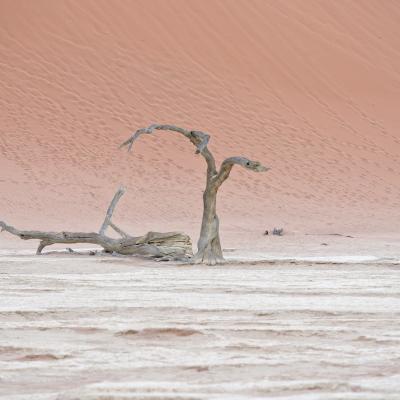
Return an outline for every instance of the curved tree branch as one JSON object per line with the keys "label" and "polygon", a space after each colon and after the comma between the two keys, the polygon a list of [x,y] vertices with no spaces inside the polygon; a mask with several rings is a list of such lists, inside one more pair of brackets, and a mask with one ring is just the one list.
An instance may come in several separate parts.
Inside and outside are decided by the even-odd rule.
{"label": "curved tree branch", "polygon": [[213,182],[217,188],[228,178],[231,171],[234,165],[239,165],[247,169],[257,172],[263,172],[269,170],[270,168],[264,166],[259,162],[250,160],[244,157],[229,157],[222,162],[220,169],[218,173],[214,178]]}
{"label": "curved tree branch", "polygon": [[201,131],[190,131],[180,127],[174,125],[162,124],[153,124],[146,128],[138,129],[131,137],[121,144],[120,148],[127,146],[129,151],[131,151],[133,144],[141,135],[146,134],[152,134],[156,130],[172,131],[177,132],[183,135],[189,139],[196,147],[196,154],[201,154],[205,158],[208,167],[207,172],[207,178],[210,179],[217,173],[216,168],[215,160],[212,154],[208,149],[207,146],[210,139],[209,135]]}

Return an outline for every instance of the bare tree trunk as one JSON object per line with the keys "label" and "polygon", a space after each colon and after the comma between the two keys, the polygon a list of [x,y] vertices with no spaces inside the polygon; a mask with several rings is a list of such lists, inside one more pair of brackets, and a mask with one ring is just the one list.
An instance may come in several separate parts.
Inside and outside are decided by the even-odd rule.
{"label": "bare tree trunk", "polygon": [[193,263],[203,263],[213,265],[224,262],[219,233],[219,221],[216,210],[217,191],[222,184],[229,176],[232,167],[236,164],[253,171],[258,172],[269,170],[256,161],[252,161],[243,157],[230,157],[223,161],[219,170],[217,170],[215,160],[212,154],[207,147],[210,138],[208,134],[200,131],[191,131],[172,125],[153,124],[147,128],[143,128],[138,130],[126,141],[121,146],[127,146],[130,151],[134,143],[142,134],[151,134],[156,130],[175,131],[187,137],[197,148],[196,154],[201,154],[204,158],[207,164],[207,181],[205,190],[203,194],[203,215],[197,252],[193,259]]}
{"label": "bare tree trunk", "polygon": [[205,263],[211,265],[223,262],[223,256],[219,234],[219,220],[216,211],[217,190],[209,182],[203,194],[203,215],[200,233],[200,237],[198,241],[198,250],[193,261],[196,263]]}

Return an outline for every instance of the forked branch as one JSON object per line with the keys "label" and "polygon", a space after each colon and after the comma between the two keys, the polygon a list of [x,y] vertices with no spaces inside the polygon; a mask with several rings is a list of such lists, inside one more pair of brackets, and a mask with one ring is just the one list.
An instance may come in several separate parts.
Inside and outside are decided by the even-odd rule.
{"label": "forked branch", "polygon": [[112,223],[112,216],[115,208],[118,202],[125,192],[127,190],[122,186],[120,186],[120,187],[115,194],[110,204],[106,213],[105,219],[100,229],[99,234],[104,235],[108,227],[109,226],[113,228],[117,233],[121,234],[122,237],[127,237],[127,235]]}
{"label": "forked branch", "polygon": [[264,166],[259,162],[250,160],[244,157],[234,156],[236,157],[230,157],[224,160],[221,165],[220,169],[218,173],[215,177],[213,181],[217,188],[228,178],[231,171],[234,165],[239,165],[247,169],[257,172],[264,172],[270,169],[270,168]]}

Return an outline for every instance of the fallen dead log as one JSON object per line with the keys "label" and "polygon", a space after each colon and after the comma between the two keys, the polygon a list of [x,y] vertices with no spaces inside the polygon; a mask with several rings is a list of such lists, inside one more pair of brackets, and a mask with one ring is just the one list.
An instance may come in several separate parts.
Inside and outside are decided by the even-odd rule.
{"label": "fallen dead log", "polygon": [[[119,200],[126,190],[122,186],[116,193],[107,211],[105,219],[100,229],[99,233],[93,232],[69,232],[65,231],[59,232],[33,231],[20,230],[0,220],[0,229],[18,237],[24,240],[38,240],[40,241],[36,254],[40,255],[45,247],[55,244],[81,244],[86,243],[100,246],[108,253],[117,253],[123,255],[138,255],[148,257],[152,257],[164,260],[176,260],[189,261],[193,255],[191,239],[187,234],[176,232],[169,232],[165,233],[157,232],[149,232],[142,236],[130,236],[118,227],[112,221],[112,215]],[[121,236],[117,238],[108,237],[105,233],[108,227],[110,227]]]}

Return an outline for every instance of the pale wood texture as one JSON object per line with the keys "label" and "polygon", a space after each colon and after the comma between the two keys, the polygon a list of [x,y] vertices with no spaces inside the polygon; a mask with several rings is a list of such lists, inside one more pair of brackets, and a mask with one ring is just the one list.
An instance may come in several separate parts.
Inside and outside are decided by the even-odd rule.
{"label": "pale wood texture", "polygon": [[[63,244],[86,243],[100,246],[108,253],[116,253],[124,255],[136,255],[147,256],[165,260],[178,260],[187,261],[193,256],[191,239],[188,235],[178,232],[169,232],[165,233],[155,232],[149,232],[143,236],[134,237],[127,234],[114,224],[111,219],[116,206],[125,191],[124,187],[120,187],[114,196],[107,211],[106,216],[99,233],[93,232],[68,232],[64,231],[60,232],[30,231],[20,230],[0,220],[0,229],[18,237],[24,240],[40,240],[36,254],[40,255],[45,247],[55,244]],[[105,235],[105,231],[109,227],[113,228],[121,237],[116,239]]]}
{"label": "pale wood texture", "polygon": [[121,145],[121,147],[127,146],[129,152],[132,148],[133,144],[141,135],[154,133],[155,130],[173,131],[182,134],[192,142],[196,147],[196,154],[201,154],[204,158],[207,164],[207,174],[206,187],[203,194],[203,215],[197,252],[192,261],[195,263],[203,263],[213,265],[224,262],[219,232],[219,221],[216,210],[216,204],[217,192],[222,183],[228,178],[232,168],[235,165],[239,165],[247,169],[257,172],[263,172],[269,169],[257,161],[252,161],[244,157],[231,157],[224,160],[218,171],[215,160],[208,148],[210,137],[208,134],[200,131],[192,131],[172,125],[157,124],[153,124],[146,128],[138,129],[132,136]]}
{"label": "pale wood texture", "polygon": [[[117,228],[118,230],[115,229],[116,227],[111,221],[113,213],[118,202],[125,192],[125,189],[122,185],[117,191],[114,196],[110,204],[106,213],[105,219],[100,229],[99,233],[103,235],[106,231],[109,225],[110,226],[118,233],[122,232]],[[124,235],[126,235],[125,232]]]}

